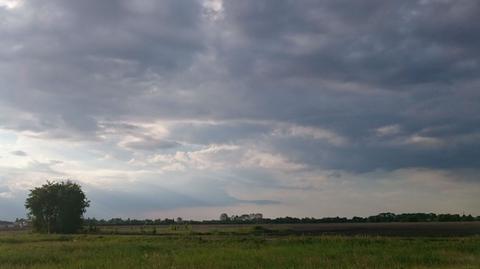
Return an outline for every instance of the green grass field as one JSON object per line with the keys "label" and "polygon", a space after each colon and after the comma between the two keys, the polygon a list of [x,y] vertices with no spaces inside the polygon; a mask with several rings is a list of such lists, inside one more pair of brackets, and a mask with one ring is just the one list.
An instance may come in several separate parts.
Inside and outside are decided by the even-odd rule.
{"label": "green grass field", "polygon": [[2,232],[0,236],[0,268],[153,268],[480,268],[480,236],[441,238],[443,237],[384,237],[362,236],[268,236],[259,234],[215,235],[176,234],[159,236],[145,235],[39,235],[26,232]]}

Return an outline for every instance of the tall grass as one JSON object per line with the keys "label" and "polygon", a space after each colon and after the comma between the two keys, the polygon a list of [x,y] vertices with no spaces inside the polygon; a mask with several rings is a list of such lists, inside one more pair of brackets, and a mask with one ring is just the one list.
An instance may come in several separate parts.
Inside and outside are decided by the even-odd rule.
{"label": "tall grass", "polygon": [[76,235],[72,236],[23,234],[0,234],[0,268],[16,269],[27,268],[181,268],[339,268],[480,268],[480,237],[450,238],[408,238],[323,236],[311,237],[296,236],[282,237],[268,237],[260,235],[243,235],[221,236],[216,235],[202,236],[185,234],[168,236]]}

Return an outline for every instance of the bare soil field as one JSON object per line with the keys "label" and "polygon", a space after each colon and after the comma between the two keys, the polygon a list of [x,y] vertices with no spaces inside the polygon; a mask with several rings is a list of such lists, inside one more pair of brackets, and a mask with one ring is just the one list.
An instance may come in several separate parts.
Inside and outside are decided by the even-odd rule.
{"label": "bare soil field", "polygon": [[203,234],[213,234],[249,233],[253,230],[260,234],[283,235],[351,235],[396,236],[465,236],[480,235],[480,222],[426,222],[422,223],[363,223],[309,224],[207,224],[185,225],[132,226],[100,226],[98,233],[137,234],[142,233],[150,235],[155,228],[155,235],[168,235],[185,232]]}
{"label": "bare soil field", "polygon": [[461,236],[480,235],[480,222],[431,222],[427,223],[352,223],[330,224],[293,224],[266,226],[266,228],[272,227],[284,227],[293,231],[296,232],[312,234],[332,234],[355,235],[374,235],[397,236]]}

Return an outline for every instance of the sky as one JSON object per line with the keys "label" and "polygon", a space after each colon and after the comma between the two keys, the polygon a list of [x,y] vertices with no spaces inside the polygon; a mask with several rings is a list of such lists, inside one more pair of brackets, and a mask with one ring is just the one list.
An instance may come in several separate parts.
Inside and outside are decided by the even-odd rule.
{"label": "sky", "polygon": [[73,180],[81,185],[91,203],[86,217],[217,219],[222,211],[230,215],[259,212],[268,217],[368,216],[383,212],[419,212],[480,214],[480,23],[480,2],[476,0],[364,1],[323,0],[81,0],[0,0],[0,220],[26,216],[24,205],[29,190],[48,181]]}

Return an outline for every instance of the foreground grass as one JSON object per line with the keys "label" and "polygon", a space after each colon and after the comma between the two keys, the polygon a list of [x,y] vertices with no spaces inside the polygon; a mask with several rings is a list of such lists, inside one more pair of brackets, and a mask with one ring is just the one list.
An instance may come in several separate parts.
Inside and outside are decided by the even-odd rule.
{"label": "foreground grass", "polygon": [[406,238],[326,236],[308,237],[297,236],[272,238],[259,235],[225,236],[211,235],[207,236],[189,235],[163,236],[77,235],[73,236],[21,234],[7,234],[0,234],[0,268],[140,268],[352,268],[480,268],[480,237],[450,238]]}

